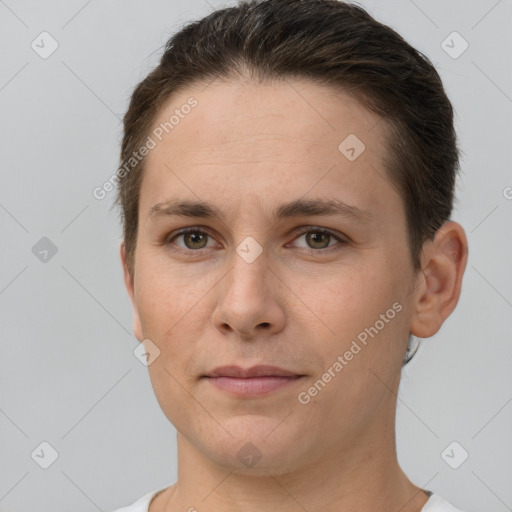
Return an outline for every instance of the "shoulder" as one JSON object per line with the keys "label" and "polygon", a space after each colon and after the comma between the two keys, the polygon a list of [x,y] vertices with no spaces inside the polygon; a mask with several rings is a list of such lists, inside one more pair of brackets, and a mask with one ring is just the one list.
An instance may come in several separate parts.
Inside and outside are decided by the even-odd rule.
{"label": "shoulder", "polygon": [[456,508],[443,498],[439,495],[435,494],[432,494],[421,510],[421,512],[464,512]]}
{"label": "shoulder", "polygon": [[111,512],[148,512],[150,503],[154,497],[165,489],[159,488],[151,491],[141,497],[131,504],[127,506],[110,511]]}

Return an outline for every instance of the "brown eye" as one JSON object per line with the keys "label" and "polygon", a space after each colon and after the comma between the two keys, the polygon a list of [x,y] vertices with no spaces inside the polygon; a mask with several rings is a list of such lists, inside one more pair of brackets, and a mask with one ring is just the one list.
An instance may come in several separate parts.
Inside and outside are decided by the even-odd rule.
{"label": "brown eye", "polygon": [[203,249],[206,245],[208,235],[206,233],[195,231],[196,232],[182,233],[183,239],[187,248],[192,249]]}
{"label": "brown eye", "polygon": [[[345,244],[346,240],[340,236],[338,236],[331,232],[324,229],[316,228],[312,228],[302,231],[297,237],[294,242],[296,246],[301,248],[319,253],[326,252],[342,248]],[[303,239],[302,243],[297,243],[299,239]]]}
{"label": "brown eye", "polygon": [[[169,236],[165,241],[165,246],[174,246],[181,250],[198,251],[208,247],[208,240],[214,241],[208,233],[203,230],[195,228],[190,228],[188,229],[184,229],[177,233],[173,236]],[[175,241],[180,239],[184,240],[179,243]]]}
{"label": "brown eye", "polygon": [[306,234],[306,240],[308,244],[311,248],[318,249],[325,248],[329,246],[329,242],[332,237],[331,233],[315,231],[311,231]]}

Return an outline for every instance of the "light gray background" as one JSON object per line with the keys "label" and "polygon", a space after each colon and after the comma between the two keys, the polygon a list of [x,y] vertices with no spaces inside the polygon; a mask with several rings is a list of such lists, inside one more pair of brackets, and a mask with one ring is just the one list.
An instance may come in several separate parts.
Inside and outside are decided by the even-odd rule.
{"label": "light gray background", "polygon": [[[156,65],[166,41],[185,21],[201,17],[224,4],[214,0],[166,1],[0,1],[0,60],[1,156],[0,218],[1,222],[0,306],[2,325],[0,368],[0,511],[106,511],[131,502],[150,490],[172,484],[176,478],[175,430],[164,417],[153,394],[147,370],[132,354],[138,343],[132,333],[131,309],[124,287],[118,253],[121,232],[116,212],[110,210],[113,192],[100,202],[91,193],[114,173],[118,165],[121,119],[134,86]],[[510,54],[511,0],[362,1],[373,15],[394,28],[435,63],[457,112],[456,122],[463,154],[462,173],[457,192],[459,202],[453,217],[465,226],[471,250],[459,306],[437,335],[427,340],[403,374],[397,413],[398,456],[403,469],[417,485],[437,492],[466,512],[512,511],[512,460],[511,311],[511,208],[511,139],[512,88]],[[48,59],[42,59],[30,46],[42,31],[48,31],[60,46]],[[455,30],[469,43],[469,48],[455,60],[441,48],[441,42]],[[458,469],[451,469],[440,455],[455,440],[470,454]],[[58,452],[58,459],[47,469],[42,469],[30,455],[45,440]],[[44,264],[31,251],[40,238],[47,237],[57,246],[58,252]]]}

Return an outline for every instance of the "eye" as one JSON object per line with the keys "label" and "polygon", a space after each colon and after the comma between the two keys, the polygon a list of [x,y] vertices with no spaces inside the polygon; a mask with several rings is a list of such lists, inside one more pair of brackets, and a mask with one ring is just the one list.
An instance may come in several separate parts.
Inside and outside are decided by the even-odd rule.
{"label": "eye", "polygon": [[[206,230],[195,227],[189,227],[172,234],[168,237],[164,239],[163,244],[166,246],[173,246],[173,250],[188,252],[199,252],[203,249],[214,247],[213,238]],[[345,239],[325,229],[314,227],[308,227],[308,229],[304,229],[294,240],[295,245],[303,236],[307,245],[297,246],[316,253],[321,252],[329,252],[337,249],[347,243]],[[212,241],[213,245],[207,245],[210,238]],[[182,244],[176,243],[176,241],[181,238]]]}
{"label": "eye", "polygon": [[[207,242],[210,235],[205,231],[194,227],[190,228],[186,228],[180,231],[167,239],[166,238],[165,245],[177,245],[180,249],[189,250],[199,250],[207,247]],[[184,245],[176,244],[173,241],[181,237],[183,238]]]}
{"label": "eye", "polygon": [[[319,228],[310,228],[307,230],[302,232],[295,240],[296,241],[303,237],[307,244],[306,249],[324,250],[336,245],[343,245],[347,241],[327,230]],[[335,241],[338,241],[338,244],[334,243]]]}

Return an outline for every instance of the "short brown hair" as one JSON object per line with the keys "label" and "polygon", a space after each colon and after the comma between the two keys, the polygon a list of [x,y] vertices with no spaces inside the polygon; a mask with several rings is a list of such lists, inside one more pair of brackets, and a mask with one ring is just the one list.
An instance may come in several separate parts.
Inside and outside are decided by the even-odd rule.
{"label": "short brown hair", "polygon": [[172,94],[192,85],[210,81],[215,78],[234,79],[247,76],[260,81],[297,77],[332,86],[355,97],[359,102],[386,121],[388,152],[383,159],[390,181],[398,190],[404,202],[407,220],[409,246],[414,269],[419,271],[421,250],[425,241],[432,238],[437,230],[451,215],[455,182],[459,159],[453,120],[453,110],[438,74],[429,59],[411,46],[395,31],[374,19],[360,6],[336,0],[249,0],[239,2],[236,6],[218,10],[200,20],[190,22],[168,40],[159,64],[135,89],[125,116],[117,196],[114,204],[120,205],[129,270],[133,277],[138,223],[139,194],[145,158],[138,161],[127,171],[129,161],[144,143],[160,109]]}

